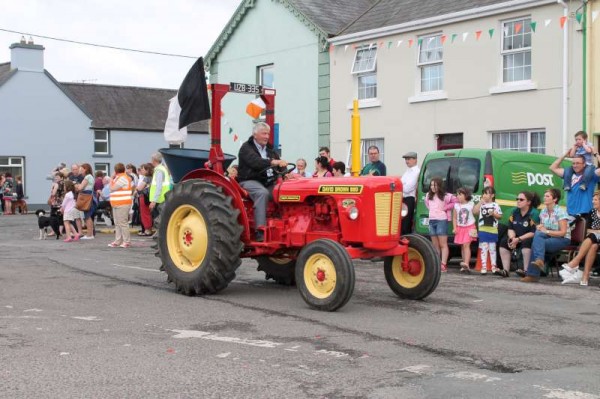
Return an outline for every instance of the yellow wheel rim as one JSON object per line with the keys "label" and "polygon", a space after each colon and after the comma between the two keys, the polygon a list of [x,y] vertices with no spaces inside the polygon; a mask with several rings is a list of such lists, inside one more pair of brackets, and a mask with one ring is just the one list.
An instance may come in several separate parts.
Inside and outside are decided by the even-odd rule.
{"label": "yellow wheel rim", "polygon": [[330,296],[335,289],[337,277],[335,267],[330,258],[325,255],[318,253],[309,257],[304,266],[304,281],[308,291],[313,296],[320,299],[324,299]]}
{"label": "yellow wheel rim", "polygon": [[288,264],[293,261],[292,260],[288,258],[269,257],[269,260],[274,263],[280,265],[284,265]]}
{"label": "yellow wheel rim", "polygon": [[167,231],[167,245],[169,254],[175,266],[184,272],[192,272],[200,267],[206,256],[208,243],[208,237],[207,226],[205,220],[195,207],[188,205],[182,205],[173,212],[168,222]]}
{"label": "yellow wheel rim", "polygon": [[408,248],[408,254],[409,262],[416,261],[420,263],[420,271],[417,275],[413,275],[402,269],[402,256],[395,256],[392,265],[392,271],[394,278],[398,284],[405,288],[413,288],[419,285],[423,280],[425,273],[425,263],[420,253],[416,250],[412,248]]}

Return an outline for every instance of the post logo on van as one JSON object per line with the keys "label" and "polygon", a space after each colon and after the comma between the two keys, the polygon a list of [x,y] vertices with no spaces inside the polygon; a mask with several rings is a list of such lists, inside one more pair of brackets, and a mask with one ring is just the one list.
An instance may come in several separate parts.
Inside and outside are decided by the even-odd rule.
{"label": "post logo on van", "polygon": [[511,172],[512,178],[512,183],[516,185],[522,184],[526,184],[529,186],[537,185],[546,186],[554,186],[553,177],[555,177],[551,174],[546,174],[526,172]]}

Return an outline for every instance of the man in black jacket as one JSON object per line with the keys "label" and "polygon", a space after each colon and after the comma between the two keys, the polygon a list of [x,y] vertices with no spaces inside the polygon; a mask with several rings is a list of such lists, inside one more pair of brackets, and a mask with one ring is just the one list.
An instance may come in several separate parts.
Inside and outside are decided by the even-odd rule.
{"label": "man in black jacket", "polygon": [[[270,135],[270,129],[269,125],[263,122],[259,122],[254,125],[252,136],[241,146],[238,158],[239,162],[237,179],[241,186],[247,191],[254,203],[255,228],[266,225],[266,210],[269,198],[271,197],[275,178],[273,170],[267,168],[283,168],[287,167],[287,162],[278,158],[279,156],[268,143]],[[264,232],[261,230],[257,230],[256,237],[256,241],[264,241]]]}

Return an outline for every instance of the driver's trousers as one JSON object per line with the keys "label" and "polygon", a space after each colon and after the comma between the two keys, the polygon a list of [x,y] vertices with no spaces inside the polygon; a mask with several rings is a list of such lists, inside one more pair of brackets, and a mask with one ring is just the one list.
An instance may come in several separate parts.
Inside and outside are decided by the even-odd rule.
{"label": "driver's trousers", "polygon": [[272,194],[274,186],[266,187],[258,181],[252,180],[248,180],[239,183],[241,187],[247,191],[254,204],[254,212],[255,228],[266,225],[266,212],[268,201],[272,198]]}

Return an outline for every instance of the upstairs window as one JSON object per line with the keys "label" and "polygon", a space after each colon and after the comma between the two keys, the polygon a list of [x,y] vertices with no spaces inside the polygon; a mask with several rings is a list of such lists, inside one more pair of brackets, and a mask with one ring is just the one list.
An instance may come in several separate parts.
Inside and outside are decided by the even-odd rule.
{"label": "upstairs window", "polygon": [[532,45],[531,22],[531,18],[522,18],[503,22],[502,37],[502,50],[501,52],[503,60],[503,82],[506,83],[531,80],[531,51]]}
{"label": "upstairs window", "polygon": [[274,83],[274,64],[268,64],[270,65],[258,66],[258,84],[264,87],[273,89],[275,88]]}
{"label": "upstairs window", "polygon": [[376,60],[377,50],[377,46],[371,46],[357,49],[351,73],[357,75],[358,93],[358,100],[373,99],[377,98]]}
{"label": "upstairs window", "polygon": [[545,130],[518,130],[514,131],[492,132],[492,149],[505,149],[517,151],[526,152],[545,154],[546,147],[545,144]]}
{"label": "upstairs window", "polygon": [[106,130],[94,130],[94,154],[105,155],[110,154],[109,132]]}
{"label": "upstairs window", "polygon": [[442,91],[444,87],[443,60],[443,49],[441,35],[442,34],[423,36],[420,41],[418,59],[417,65],[420,69],[420,89],[422,93],[436,91]]}

